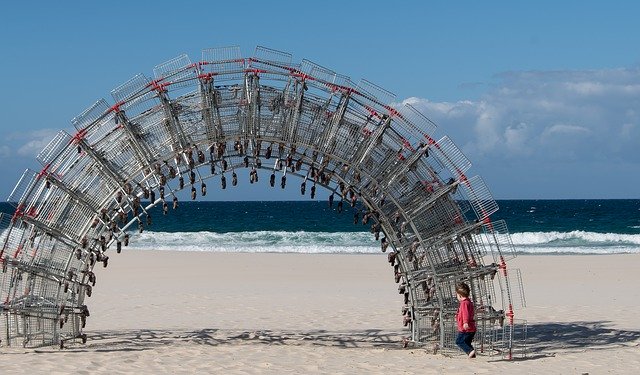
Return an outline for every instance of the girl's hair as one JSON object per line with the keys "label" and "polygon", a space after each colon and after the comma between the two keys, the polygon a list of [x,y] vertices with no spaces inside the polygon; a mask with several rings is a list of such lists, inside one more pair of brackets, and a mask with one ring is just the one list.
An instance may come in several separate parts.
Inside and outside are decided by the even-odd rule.
{"label": "girl's hair", "polygon": [[460,283],[457,283],[455,288],[456,292],[462,296],[463,297],[469,297],[470,292],[470,288],[469,287],[466,283],[462,282],[458,282]]}

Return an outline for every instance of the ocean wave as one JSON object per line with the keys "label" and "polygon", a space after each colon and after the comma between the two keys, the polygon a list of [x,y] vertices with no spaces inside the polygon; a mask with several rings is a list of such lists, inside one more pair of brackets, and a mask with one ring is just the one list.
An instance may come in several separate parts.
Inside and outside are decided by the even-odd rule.
{"label": "ocean wave", "polygon": [[602,255],[621,254],[640,253],[640,248],[624,247],[599,247],[595,246],[589,247],[576,247],[568,246],[562,247],[541,246],[537,247],[516,248],[517,254],[531,254],[544,255],[548,254],[555,255]]}
{"label": "ocean wave", "polygon": [[640,234],[597,233],[597,232],[576,231],[564,232],[550,231],[552,232],[535,232],[511,233],[512,241],[515,246],[533,246],[544,245],[558,247],[598,247],[609,246],[640,247]]}
{"label": "ocean wave", "polygon": [[[362,232],[255,231],[218,233],[214,232],[154,232],[148,231],[141,234],[133,234],[130,247],[134,249],[150,250],[233,252],[315,253],[350,253],[365,254],[380,253],[380,245],[369,232]],[[640,253],[640,235],[573,231],[569,232],[532,232],[512,233],[511,236],[515,251],[522,253],[602,254],[625,253]]]}
{"label": "ocean wave", "polygon": [[369,232],[317,232],[297,231],[293,232],[283,231],[262,231],[218,233],[214,232],[147,232],[132,236],[130,247],[134,249],[144,249],[186,251],[241,252],[311,253],[380,253],[380,246]]}
{"label": "ocean wave", "polygon": [[[162,232],[146,231],[142,233],[132,233],[129,248],[143,250],[226,252],[321,253],[377,254],[381,252],[380,243],[368,232],[321,232],[299,231],[262,231],[228,232],[223,233],[206,231],[196,232]],[[515,252],[537,254],[545,253],[564,254],[595,254],[640,253],[640,234],[599,233],[595,232],[579,231],[562,232],[552,231],[548,232],[530,232],[510,233]],[[487,238],[478,235],[477,242],[487,244]],[[4,241],[7,231],[0,231],[0,243]]]}

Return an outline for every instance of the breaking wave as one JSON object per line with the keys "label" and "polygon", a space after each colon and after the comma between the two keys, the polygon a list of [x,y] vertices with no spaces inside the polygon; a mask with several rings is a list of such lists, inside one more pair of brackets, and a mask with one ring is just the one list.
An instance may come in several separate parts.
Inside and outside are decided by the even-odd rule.
{"label": "breaking wave", "polygon": [[[204,231],[200,232],[147,232],[132,235],[130,247],[134,249],[151,250],[233,252],[311,253],[355,253],[359,254],[380,253],[380,245],[369,232],[320,232],[298,231],[257,231],[221,233]],[[587,232],[583,231],[557,232],[533,232],[511,233],[512,241],[517,252],[524,253],[611,254],[618,253],[640,253],[640,234],[623,234]]]}

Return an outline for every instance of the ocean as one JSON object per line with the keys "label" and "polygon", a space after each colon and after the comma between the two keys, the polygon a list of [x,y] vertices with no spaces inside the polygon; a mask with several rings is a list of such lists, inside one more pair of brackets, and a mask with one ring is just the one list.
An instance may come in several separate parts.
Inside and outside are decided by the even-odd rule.
{"label": "ocean", "polygon": [[[170,208],[166,216],[158,206],[151,210],[152,224],[141,234],[133,229],[129,249],[152,249],[177,251],[331,253],[380,253],[380,247],[369,232],[369,227],[361,224],[354,224],[354,210],[347,205],[341,214],[324,201],[245,201],[239,202],[183,201],[175,211]],[[504,219],[507,223],[515,249],[518,253],[545,254],[595,254],[640,253],[640,200],[497,200],[500,210],[492,216],[492,220]],[[12,214],[14,209],[9,203],[0,203],[0,211]]]}

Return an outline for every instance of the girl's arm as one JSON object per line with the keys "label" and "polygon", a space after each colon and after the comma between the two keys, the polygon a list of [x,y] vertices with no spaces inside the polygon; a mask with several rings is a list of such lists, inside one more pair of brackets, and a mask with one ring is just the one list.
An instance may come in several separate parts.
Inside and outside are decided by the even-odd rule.
{"label": "girl's arm", "polygon": [[463,329],[466,329],[465,330],[469,328],[470,315],[469,308],[470,310],[470,305],[468,301],[463,301],[459,312],[461,320],[462,320],[463,324]]}

